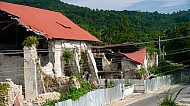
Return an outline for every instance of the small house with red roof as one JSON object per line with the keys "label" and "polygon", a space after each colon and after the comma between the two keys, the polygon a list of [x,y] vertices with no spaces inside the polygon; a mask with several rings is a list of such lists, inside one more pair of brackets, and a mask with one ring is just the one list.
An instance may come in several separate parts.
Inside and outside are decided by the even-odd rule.
{"label": "small house with red roof", "polygon": [[140,69],[143,68],[147,69],[148,66],[152,66],[156,64],[157,64],[156,54],[151,55],[151,58],[146,51],[146,48],[140,49],[136,47],[133,43],[125,42],[127,43],[118,44],[103,46],[96,46],[92,47],[92,49],[96,62],[98,70],[98,75],[102,78],[115,79],[119,79],[123,78],[128,79],[135,78],[139,78],[141,77],[139,73],[140,73]]}
{"label": "small house with red roof", "polygon": [[[55,77],[59,77],[65,74],[64,58],[63,55],[65,51],[69,51],[73,53],[73,60],[72,65],[76,66],[74,70],[78,72],[82,70],[79,63],[81,59],[81,54],[86,53],[86,58],[88,62],[92,68],[91,68],[97,77],[97,70],[91,50],[91,42],[101,42],[98,39],[74,23],[61,13],[27,6],[10,3],[0,1],[0,38],[1,36],[0,43],[0,48],[1,52],[0,53],[4,56],[8,54],[12,54],[21,53],[23,49],[22,44],[26,37],[33,35],[38,39],[40,43],[38,50],[45,50],[42,54],[46,54],[46,57],[41,57],[42,66],[50,62],[52,63],[55,75]],[[16,58],[10,61],[14,61],[8,70],[16,69],[17,66],[23,67],[23,63],[17,62],[15,61],[19,58]],[[0,67],[4,67],[6,63],[2,62]],[[20,52],[9,52],[8,51],[16,50]],[[13,78],[14,80],[19,79],[17,78]],[[21,73],[24,68],[21,69]]]}

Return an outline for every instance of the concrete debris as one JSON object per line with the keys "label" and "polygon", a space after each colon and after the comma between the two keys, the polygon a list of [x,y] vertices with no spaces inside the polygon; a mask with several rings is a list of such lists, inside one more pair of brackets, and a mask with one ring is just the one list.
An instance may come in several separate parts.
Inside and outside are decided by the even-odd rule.
{"label": "concrete debris", "polygon": [[58,100],[60,97],[60,93],[58,92],[50,92],[42,94],[41,94],[37,97],[37,101],[38,101],[40,105],[44,103],[45,101],[49,99],[54,100]]}
{"label": "concrete debris", "polygon": [[53,78],[54,78],[53,65],[50,61],[47,65],[46,63],[46,66],[42,67],[43,72],[47,75],[48,75]]}

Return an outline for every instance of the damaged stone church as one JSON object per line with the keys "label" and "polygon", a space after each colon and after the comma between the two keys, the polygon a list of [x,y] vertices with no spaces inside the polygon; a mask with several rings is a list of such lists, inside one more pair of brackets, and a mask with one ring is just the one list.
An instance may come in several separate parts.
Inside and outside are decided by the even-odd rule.
{"label": "damaged stone church", "polygon": [[[25,64],[26,59],[25,55],[23,49],[22,42],[29,36],[34,35],[38,39],[39,43],[38,50],[37,48],[38,53],[39,61],[42,68],[46,74],[52,77],[58,78],[65,75],[66,65],[68,61],[64,58],[64,53],[69,50],[73,55],[70,62],[70,66],[76,66],[70,69],[75,72],[82,74],[84,71],[88,71],[92,74],[93,80],[98,80],[98,72],[95,61],[93,55],[91,51],[91,42],[101,42],[97,38],[92,35],[78,26],[62,14],[60,13],[42,9],[26,6],[4,2],[0,2],[0,53],[0,81],[4,81],[8,78],[12,79],[12,81],[18,84],[27,86],[26,78],[25,77],[28,71]],[[81,65],[85,65],[89,67],[85,69]],[[30,97],[32,95],[28,95],[28,99],[35,99]],[[30,88],[24,89],[28,90],[32,88]],[[34,87],[37,85],[33,85]],[[33,59],[32,57],[29,58]]]}

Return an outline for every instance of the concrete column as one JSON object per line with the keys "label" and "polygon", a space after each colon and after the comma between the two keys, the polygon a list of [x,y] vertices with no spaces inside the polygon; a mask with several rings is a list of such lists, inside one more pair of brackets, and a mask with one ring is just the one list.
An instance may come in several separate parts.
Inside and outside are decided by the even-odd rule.
{"label": "concrete column", "polygon": [[74,53],[74,61],[78,72],[80,73],[80,67],[79,60],[80,60],[76,49],[78,48],[75,48],[74,51],[73,55]]}
{"label": "concrete column", "polygon": [[24,47],[24,73],[25,89],[25,96],[26,100],[31,100],[31,101],[35,100],[38,95],[37,88],[37,83],[36,62],[37,56],[36,47],[34,46],[30,46],[32,47]]}
{"label": "concrete column", "polygon": [[57,77],[61,77],[62,76],[61,65],[61,59],[62,55],[61,51],[62,51],[61,45],[56,45],[55,43],[54,48],[54,53],[55,51],[54,56],[55,60],[54,67],[55,76]]}

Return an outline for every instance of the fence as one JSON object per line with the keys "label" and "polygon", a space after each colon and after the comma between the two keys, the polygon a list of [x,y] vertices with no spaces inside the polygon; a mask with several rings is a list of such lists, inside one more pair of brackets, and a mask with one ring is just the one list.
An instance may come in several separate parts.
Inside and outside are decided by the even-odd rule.
{"label": "fence", "polygon": [[66,101],[57,103],[56,102],[55,106],[102,106],[107,104],[111,104],[109,103],[123,99],[124,96],[123,95],[122,85],[120,84],[116,86],[116,87],[104,89],[100,89],[90,92],[84,96],[79,99],[80,100],[73,101],[70,99]]}
{"label": "fence", "polygon": [[[151,91],[154,91],[161,88],[174,84],[180,81],[181,79],[181,73],[177,73],[177,74],[170,75],[159,77],[154,78],[146,80],[134,79],[107,79],[107,83],[108,82],[112,81],[114,84],[121,84],[119,83],[124,84],[129,83],[134,85],[134,92],[143,92],[147,93]],[[105,79],[100,79],[99,83],[100,83],[101,86],[105,85]]]}

